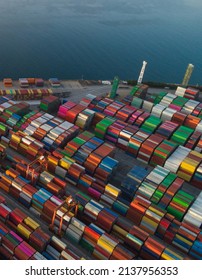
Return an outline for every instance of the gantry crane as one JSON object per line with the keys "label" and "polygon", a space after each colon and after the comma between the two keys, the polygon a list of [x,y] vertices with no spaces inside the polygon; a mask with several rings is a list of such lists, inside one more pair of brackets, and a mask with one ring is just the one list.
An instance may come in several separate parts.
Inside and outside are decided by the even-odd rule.
{"label": "gantry crane", "polygon": [[[64,201],[64,202],[54,209],[54,211],[50,227],[50,230],[54,231],[55,219],[59,220],[59,223],[58,230],[56,233],[57,235],[62,236],[62,229],[64,217],[69,213],[71,213],[71,215],[75,217],[77,215],[78,209],[78,203],[74,200],[72,196],[68,196]],[[47,158],[45,156],[41,156],[28,164],[26,162],[27,167],[26,172],[26,177],[27,179],[31,177],[31,181],[33,185],[34,184],[36,180],[35,176],[36,172],[42,172],[43,170],[47,170],[48,164]],[[34,165],[38,164],[38,166]],[[62,214],[62,215],[59,214],[63,213]]]}
{"label": "gantry crane", "polygon": [[[56,208],[55,209],[52,217],[52,221],[50,227],[49,227],[51,231],[54,231],[55,221],[57,218],[59,221],[59,225],[57,233],[56,231],[55,233],[61,237],[62,235],[62,229],[64,217],[69,213],[70,213],[75,217],[77,216],[78,208],[78,203],[74,200],[72,196],[68,196],[63,203]],[[59,215],[59,212],[63,214],[61,215]]]}
{"label": "gantry crane", "polygon": [[137,84],[141,84],[143,79],[144,74],[147,63],[146,61],[143,61],[142,70],[141,68],[140,74],[138,79]]}
{"label": "gantry crane", "polygon": [[113,99],[116,97],[116,93],[119,85],[119,77],[115,76],[117,77],[114,77],[112,88],[110,93],[109,97]]}
{"label": "gantry crane", "polygon": [[[26,179],[31,179],[31,183],[34,185],[36,183],[36,179],[35,176],[36,172],[42,172],[43,170],[47,170],[48,162],[46,157],[45,156],[41,156],[35,159],[35,160],[28,164],[25,162],[23,161],[21,162],[27,166],[26,173]],[[38,166],[34,166],[35,164],[39,164]]]}
{"label": "gantry crane", "polygon": [[194,65],[192,64],[188,64],[185,74],[184,78],[182,82],[182,86],[186,87],[187,86],[188,86],[189,81],[191,77],[194,67]]}

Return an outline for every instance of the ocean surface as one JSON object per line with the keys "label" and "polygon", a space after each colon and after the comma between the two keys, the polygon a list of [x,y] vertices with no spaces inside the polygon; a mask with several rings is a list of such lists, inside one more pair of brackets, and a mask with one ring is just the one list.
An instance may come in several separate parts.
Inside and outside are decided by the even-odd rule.
{"label": "ocean surface", "polygon": [[188,63],[196,65],[190,83],[195,84],[202,84],[202,0],[85,0],[0,0],[0,79],[7,77],[15,79],[29,76],[46,78],[55,77],[62,79],[111,79],[117,74],[121,79],[137,79],[144,59],[148,62],[143,81],[177,82],[181,83]]}

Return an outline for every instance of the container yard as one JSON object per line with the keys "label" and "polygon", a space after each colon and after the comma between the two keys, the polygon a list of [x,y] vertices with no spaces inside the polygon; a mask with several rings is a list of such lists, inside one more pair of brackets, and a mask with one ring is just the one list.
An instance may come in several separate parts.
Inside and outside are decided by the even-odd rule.
{"label": "container yard", "polygon": [[[0,93],[0,260],[202,260],[202,105],[199,91],[190,87],[179,87],[171,92],[164,91],[150,93],[147,85],[139,84],[132,88],[118,90],[118,77],[112,86],[103,87],[99,93],[91,91],[76,95],[70,94],[66,100],[60,99],[60,95],[55,94],[57,90],[66,87],[56,78],[50,78],[47,82],[40,78],[20,78],[18,82],[5,78]],[[38,106],[33,110],[31,100],[39,100]]]}

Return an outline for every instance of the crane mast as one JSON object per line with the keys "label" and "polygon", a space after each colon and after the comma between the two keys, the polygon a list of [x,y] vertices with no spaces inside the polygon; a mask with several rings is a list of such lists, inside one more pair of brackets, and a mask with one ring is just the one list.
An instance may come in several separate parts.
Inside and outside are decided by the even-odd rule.
{"label": "crane mast", "polygon": [[146,61],[143,61],[142,70],[141,68],[140,74],[138,79],[137,84],[141,84],[143,79],[144,74],[147,63]]}
{"label": "crane mast", "polygon": [[119,85],[119,77],[115,76],[117,77],[114,77],[112,88],[110,93],[109,97],[113,99],[116,97],[116,93]]}
{"label": "crane mast", "polygon": [[192,64],[188,64],[188,66],[186,70],[184,78],[182,82],[182,86],[186,87],[188,84],[192,74],[194,67],[194,65]]}

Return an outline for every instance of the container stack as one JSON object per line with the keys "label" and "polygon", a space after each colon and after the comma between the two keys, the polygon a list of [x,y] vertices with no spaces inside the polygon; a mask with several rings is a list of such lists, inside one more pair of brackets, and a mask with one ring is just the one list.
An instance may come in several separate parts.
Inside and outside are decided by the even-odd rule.
{"label": "container stack", "polygon": [[29,84],[27,79],[25,78],[20,78],[19,81],[20,87],[25,88],[29,87]]}
{"label": "container stack", "polygon": [[9,106],[10,107],[6,108],[0,116],[0,121],[10,126],[11,127],[16,128],[17,123],[21,120],[21,118],[29,112],[29,104],[25,103],[26,102],[22,102],[17,104]]}
{"label": "container stack", "polygon": [[[178,111],[182,111],[183,113],[190,114],[196,116],[200,116],[201,110],[202,109],[201,105],[202,104],[197,101],[188,99],[188,98],[178,96],[170,93],[167,93],[163,95],[159,94],[157,98],[155,99],[154,103],[157,104],[161,104],[165,106],[173,109]],[[189,107],[188,105],[189,103]]]}
{"label": "container stack", "polygon": [[66,114],[66,118],[65,119],[72,123],[75,123],[78,115],[85,109],[85,107],[79,104],[73,107],[73,108],[68,110]]}
{"label": "container stack", "polygon": [[[61,197],[64,195],[66,186],[66,183],[58,178],[47,171],[44,171],[40,174],[38,184],[41,186],[45,187],[49,193],[49,195],[50,197],[50,193],[55,195]],[[39,192],[43,191],[42,190],[41,188]]]}
{"label": "container stack", "polygon": [[183,219],[183,222],[192,224],[199,228],[201,228],[202,224],[202,217],[201,208],[202,196],[202,192],[200,192],[200,193],[196,199],[187,212]]}
{"label": "container stack", "polygon": [[109,144],[105,143],[100,146],[92,153],[89,156],[86,161],[85,160],[84,166],[89,174],[92,175],[94,174],[95,177],[100,178],[100,176],[102,180],[107,181],[109,178],[115,171],[117,167],[118,163],[119,162],[111,158],[113,155],[115,148],[115,147]]}
{"label": "container stack", "polygon": [[[179,250],[185,253],[190,253],[186,244],[190,244],[189,239],[190,235],[186,234],[186,230],[191,227],[187,224],[182,225],[179,221],[175,220],[173,216],[167,213],[156,206],[152,206],[150,202],[137,196],[134,201],[134,206],[138,207],[132,216],[137,227],[131,224],[127,224],[127,222],[121,219],[117,219],[111,228],[111,232],[126,244],[131,251],[137,255],[141,256],[144,259],[148,259],[148,255],[144,254],[144,247],[150,248],[150,254],[154,253],[158,247],[161,249],[157,259],[159,259],[164,251],[169,253],[169,248],[162,244],[158,237],[178,248],[178,251],[175,250],[176,255],[176,259],[183,259],[183,254],[179,253]],[[105,229],[100,229],[97,216],[104,211],[102,205],[90,200],[81,193],[77,194],[77,198],[82,204],[85,210],[82,214],[83,219],[95,222],[94,229],[98,230],[98,234],[103,234]],[[193,229],[189,231],[193,239],[192,240],[190,248],[191,249],[192,244],[198,244],[200,241],[200,230],[193,226]],[[149,237],[149,233],[155,234],[156,238],[150,237],[149,243],[146,243],[147,238]],[[184,240],[184,246],[180,246],[180,240]],[[151,243],[155,243],[155,247],[149,247]],[[139,235],[135,236],[139,231]],[[171,246],[170,250],[174,250]],[[140,242],[141,237],[143,242]],[[131,230],[131,228],[136,230]],[[170,240],[168,239],[170,235]],[[136,238],[132,237],[136,236]],[[199,258],[198,254],[197,258]]]}
{"label": "container stack", "polygon": [[[55,260],[53,259],[74,260],[81,259],[81,257],[77,255],[67,248],[67,245],[55,236],[51,237],[47,234],[41,229],[39,224],[37,223],[31,218],[27,216],[21,211],[18,209],[12,210],[6,206],[5,202],[0,204],[0,215],[1,219],[6,225],[0,222],[0,235],[2,239],[2,246],[0,246],[0,253],[7,257],[9,259],[22,259],[39,260],[48,259]],[[31,257],[30,254],[34,248],[35,253]],[[12,227],[12,230],[8,229]],[[73,223],[76,224],[74,221],[73,219]],[[28,246],[27,241],[29,244]]]}
{"label": "container stack", "polygon": [[165,162],[171,155],[174,152],[178,145],[172,142],[173,141],[163,140],[155,149],[152,156],[151,155],[150,165],[155,166],[157,165],[164,166]]}
{"label": "container stack", "polygon": [[35,86],[39,87],[43,87],[44,85],[44,80],[41,78],[36,78],[35,81]]}
{"label": "container stack", "polygon": [[138,117],[134,123],[132,124],[134,124],[139,127],[140,127],[144,124],[148,117],[149,119],[150,115],[150,114],[146,112],[145,112],[139,116]]}
{"label": "container stack", "polygon": [[164,122],[159,126],[155,132],[155,134],[159,136],[164,138],[165,139],[170,139],[170,138],[178,128],[179,126],[179,125],[170,121],[166,121]]}
{"label": "container stack", "polygon": [[19,131],[19,132],[16,133],[12,132],[11,134],[11,138],[9,142],[9,146],[20,153],[21,154],[27,157],[28,159],[33,160],[37,157],[41,156],[45,154],[44,146],[45,145],[34,138],[29,136],[28,136],[24,133]]}
{"label": "container stack", "polygon": [[137,190],[136,195],[140,195],[145,198],[150,199],[153,195],[157,188],[168,175],[169,173],[169,171],[162,167],[158,166],[152,170],[143,181],[139,186]]}
{"label": "container stack", "polygon": [[129,94],[129,95],[124,96],[122,100],[121,101],[126,105],[131,105],[131,103],[134,97],[133,96]]}
{"label": "container stack", "polygon": [[0,136],[7,136],[8,134],[9,129],[8,129],[7,125],[4,124],[0,122]]}
{"label": "container stack", "polygon": [[193,134],[194,130],[184,126],[180,126],[173,134],[171,138],[171,142],[172,141],[180,145],[184,145],[188,140],[192,134]]}
{"label": "container stack", "polygon": [[121,121],[118,120],[116,121],[108,127],[107,132],[105,135],[105,139],[115,144],[118,142],[118,139],[121,132],[127,125],[127,124]]}
{"label": "container stack", "polygon": [[107,116],[111,116],[111,117],[115,116],[116,113],[123,107],[123,103],[122,103],[118,101],[115,101],[113,102],[103,110],[103,113]]}
{"label": "container stack", "polygon": [[82,129],[83,130],[87,129],[91,126],[95,113],[95,112],[89,109],[85,109],[80,113],[79,113],[75,122],[75,126],[76,125]]}
{"label": "container stack", "polygon": [[[174,219],[170,220],[172,216],[159,208],[151,205],[149,201],[145,199],[144,200],[138,195],[131,204],[130,207],[129,214],[128,214],[137,226],[148,233],[153,234],[162,238],[163,240],[176,247],[183,252],[190,254],[190,250],[194,244],[200,243],[200,230],[192,225],[186,224],[184,223],[182,224],[178,221]],[[190,235],[188,234],[188,230],[190,230]],[[197,252],[200,254],[200,251]]]}
{"label": "container stack", "polygon": [[117,147],[118,147],[124,150],[125,151],[127,151],[128,147],[128,144],[132,136],[138,131],[138,127],[137,127],[134,125],[128,125],[122,129],[119,133],[118,141],[117,143]]}
{"label": "container stack", "polygon": [[[113,102],[111,99],[106,98],[102,99],[94,97],[95,98],[88,99],[87,98],[88,102],[82,104],[88,107],[96,112],[94,117],[93,124],[97,124],[100,118],[103,119],[106,115],[113,116],[118,119],[126,121],[130,124],[135,124],[144,128],[144,125],[148,125],[147,120],[151,126],[152,123],[154,126],[157,121],[156,126],[160,125],[161,121],[169,121],[173,124],[183,125],[188,127],[202,132],[202,128],[200,115],[197,116],[196,112],[194,109],[199,103],[199,102],[175,96],[176,95],[161,93],[159,97],[155,99],[158,104],[137,98],[137,100],[142,100],[143,103],[137,102],[137,107],[126,105],[122,102],[118,101]],[[162,102],[159,105],[158,102]],[[193,115],[189,115],[192,113],[193,111]],[[140,107],[143,109],[138,109]]]}
{"label": "container stack", "polygon": [[150,160],[152,156],[153,155],[156,148],[160,146],[160,145],[163,140],[163,138],[153,135],[151,135],[148,139],[147,138],[141,146],[138,153],[137,158],[139,160],[147,164],[148,163],[150,163]]}
{"label": "container stack", "polygon": [[59,107],[58,116],[59,117],[63,119],[66,119],[67,113],[68,111],[76,106],[76,103],[69,101],[66,102],[62,105]]}
{"label": "container stack", "polygon": [[143,100],[142,99],[137,97],[133,97],[132,102],[131,100],[131,105],[134,106],[134,107],[139,109],[142,108]]}
{"label": "container stack", "polygon": [[105,118],[96,125],[95,130],[95,136],[100,137],[98,138],[104,139],[106,133],[108,128],[116,121],[116,119],[108,117]]}
{"label": "container stack", "polygon": [[50,242],[47,246],[45,252],[44,250],[43,255],[46,259],[51,260],[74,260],[85,259],[80,257],[69,249],[68,249],[66,244],[58,238],[56,236],[52,236]]}
{"label": "container stack", "polygon": [[189,87],[187,88],[183,88],[178,86],[176,91],[175,94],[175,95],[183,97],[194,100],[197,99],[198,99],[199,94],[199,90]]}
{"label": "container stack", "polygon": [[12,87],[13,86],[13,82],[11,78],[4,78],[3,81],[4,87]]}
{"label": "container stack", "polygon": [[106,98],[106,97],[102,99],[98,97],[97,97],[93,99],[90,106],[90,109],[94,110],[96,112],[103,112],[110,104],[114,102],[114,100],[109,98]]}
{"label": "container stack", "polygon": [[[62,201],[57,198],[54,194],[58,196],[64,195],[64,191],[66,184],[65,182],[60,180],[56,177],[45,171],[39,176],[38,175],[37,184],[39,184],[35,187],[31,186],[29,181],[22,176],[25,171],[26,173],[26,166],[20,165],[21,169],[17,171],[18,170],[9,169],[5,172],[0,180],[0,188],[11,195],[22,204],[32,212],[40,216],[50,224],[52,217],[54,211],[57,207]],[[40,184],[42,187],[38,190]]]}
{"label": "container stack", "polygon": [[129,119],[128,122],[130,124],[135,124],[135,123],[138,119],[142,115],[144,114],[144,110],[140,109],[139,109],[135,111]]}
{"label": "container stack", "polygon": [[0,99],[0,113],[4,112],[5,110],[13,105],[15,105],[15,102],[6,97],[1,96]]}
{"label": "container stack", "polygon": [[128,173],[121,183],[121,194],[120,196],[124,198],[126,200],[130,202],[131,202],[138,188],[142,181],[146,178],[150,171],[147,169],[141,167],[135,166],[128,172]]}
{"label": "container stack", "polygon": [[31,86],[35,85],[35,78],[27,78],[29,85]]}
{"label": "container stack", "polygon": [[201,186],[202,178],[202,164],[201,162],[197,169],[193,177],[192,176],[192,181],[191,181],[193,185],[195,185],[197,188],[202,189],[202,184]]}
{"label": "container stack", "polygon": [[77,163],[82,164],[86,161],[87,157],[101,145],[105,142],[104,141],[96,137],[92,134],[91,133],[92,137],[82,144],[77,150],[73,157],[77,162]]}
{"label": "container stack", "polygon": [[[86,186],[86,180],[90,180],[90,186],[95,179],[91,180],[89,176],[87,176],[86,172],[91,175],[98,179],[101,179],[102,183],[107,182],[114,173],[118,165],[118,161],[109,156],[113,156],[114,146],[106,143],[101,144],[99,140],[97,141],[98,147],[90,153],[84,156],[86,158],[81,157],[79,153],[77,154],[75,150],[72,150],[72,154],[73,158],[69,158],[70,154],[67,154],[65,149],[64,151],[57,149],[53,154],[53,156],[48,156],[49,164],[49,168],[51,164],[51,171],[56,173],[58,175],[63,178],[65,177],[70,182],[74,185],[81,184]],[[95,144],[95,138],[91,138],[92,142]],[[82,163],[83,167],[75,162]],[[72,141],[73,144],[77,142]]]}
{"label": "container stack", "polygon": [[50,96],[43,98],[40,103],[40,106],[39,106],[41,110],[46,112],[48,113],[52,113],[58,111],[60,105],[60,101],[58,97],[54,96]]}
{"label": "container stack", "polygon": [[[8,258],[6,259],[15,259],[24,260],[30,259],[36,255],[39,259],[44,259],[37,249],[45,250],[46,245],[49,241],[50,237],[41,230],[36,222],[29,217],[28,217],[21,211],[17,208],[13,210],[13,211],[4,204],[0,204],[0,216],[4,219],[6,211],[8,213],[6,219],[4,220],[5,226],[1,221],[0,224],[1,231],[0,235],[2,238],[2,246],[0,246],[0,250],[2,254]],[[37,234],[39,238],[36,243],[33,236]]]}
{"label": "container stack", "polygon": [[187,211],[188,210],[195,199],[196,198],[192,195],[190,195],[182,190],[179,190],[173,197],[167,208],[168,213],[169,213],[175,216],[177,220],[182,221],[182,219]]}
{"label": "container stack", "polygon": [[137,109],[135,107],[128,105],[127,105],[123,107],[116,113],[115,118],[116,118],[124,122],[127,122],[128,120]]}
{"label": "container stack", "polygon": [[153,103],[149,101],[145,100],[143,100],[142,109],[147,112],[151,113],[151,111],[153,107]]}
{"label": "container stack", "polygon": [[149,87],[147,85],[141,84],[142,85],[137,85],[131,90],[130,95],[132,96],[141,97],[143,100],[146,96],[146,94]]}
{"label": "container stack", "polygon": [[[194,129],[183,126],[178,127],[177,125],[172,126],[164,128],[163,126],[159,126],[160,123],[158,118],[154,117],[158,122],[159,129],[156,129],[155,124],[152,128],[152,123],[151,118],[143,122],[139,131],[137,127],[125,126],[125,123],[116,121],[114,119],[110,119],[107,117],[97,124],[95,130],[96,136],[102,139],[104,138],[111,142],[115,143],[117,147],[119,147],[124,150],[129,154],[134,156],[146,163],[150,161],[154,154],[155,150],[159,153],[158,147],[160,146],[163,141],[163,137],[159,137],[162,133],[165,139],[167,134],[171,141],[167,141],[165,147],[169,149],[165,151],[163,161],[166,168],[175,173],[177,172],[181,164],[190,152],[192,147],[194,148],[200,140],[201,132],[192,130]],[[198,151],[194,157],[195,161],[194,166],[191,173],[189,173],[186,177],[185,172],[180,171],[178,174],[179,176],[189,182],[194,176],[196,172],[197,168],[201,162],[200,154],[198,154]],[[155,165],[155,160],[161,162],[160,157],[162,156],[157,156],[152,163]],[[198,183],[193,179],[192,183],[198,187],[199,187]],[[155,129],[158,136],[151,135]],[[170,130],[174,131],[172,135],[169,131]],[[186,147],[180,146],[180,144],[185,146]],[[118,135],[118,142],[117,139],[117,134]],[[173,144],[176,143],[177,145]]]}
{"label": "container stack", "polygon": [[5,96],[5,95],[11,99],[20,101],[21,100],[36,100],[40,99],[44,96],[48,96],[53,94],[52,90],[50,89],[29,89],[23,88],[25,89],[20,89],[0,90],[0,96]]}
{"label": "container stack", "polygon": [[[182,189],[184,185],[184,180],[177,177],[177,175],[162,167],[158,166],[151,171],[142,167],[134,166],[134,168],[128,173],[126,177],[122,182],[121,187],[121,191],[122,191],[119,195],[118,200],[123,198],[130,202],[137,196],[147,199],[151,202],[159,207],[168,211],[168,213],[172,214],[177,220],[181,221],[183,217],[190,207],[195,200],[195,196],[191,195]],[[133,210],[129,210],[128,214],[130,219],[130,213]]]}
{"label": "container stack", "polygon": [[57,88],[61,86],[60,81],[59,82],[58,78],[50,78],[49,81],[50,85],[55,88]]}
{"label": "container stack", "polygon": [[[82,98],[82,99],[79,104],[80,104],[86,107],[90,107],[90,105],[92,102],[92,101],[97,97],[91,94],[87,94],[86,97]],[[92,107],[94,107],[93,104]]]}
{"label": "container stack", "polygon": [[149,133],[154,133],[155,131],[161,123],[162,121],[158,118],[154,116],[150,116],[150,117],[146,119],[144,123],[142,124],[141,129],[142,130]]}
{"label": "container stack", "polygon": [[190,182],[197,169],[202,161],[202,154],[200,154],[195,151],[190,151],[186,158],[181,162],[179,169],[177,173],[180,178],[182,178],[188,182]]}
{"label": "container stack", "polygon": [[51,94],[53,93],[51,89],[22,89],[20,90],[15,90],[14,97],[12,97],[16,100],[40,100],[45,96],[53,95]]}
{"label": "container stack", "polygon": [[166,161],[164,167],[171,171],[172,172],[176,174],[180,166],[183,161],[188,155],[190,151],[189,149],[182,146],[178,146],[177,148]]}
{"label": "container stack", "polygon": [[69,140],[70,140],[78,134],[79,130],[79,128],[68,122],[48,114],[42,114],[36,114],[29,118],[26,123],[25,123],[21,126],[26,134],[42,142],[42,143],[47,150],[52,150],[57,148],[58,147],[64,147]]}
{"label": "container stack", "polygon": [[183,124],[185,124],[183,125],[193,129],[197,129],[196,128],[201,121],[200,118],[194,117],[196,116],[188,115],[185,120]]}
{"label": "container stack", "polygon": [[202,136],[200,132],[199,132],[201,136],[199,137],[199,141],[196,143],[195,144],[194,150],[200,153],[202,152]]}
{"label": "container stack", "polygon": [[137,157],[138,152],[142,144],[150,135],[150,134],[140,130],[134,134],[130,139],[128,144],[127,153],[132,155],[136,157]]}
{"label": "container stack", "polygon": [[[74,157],[77,162],[79,163],[83,160],[79,159],[78,153],[76,156],[75,153],[79,152],[80,148],[92,138],[94,137],[94,134],[86,131],[79,134],[79,135],[67,143],[68,144],[64,147],[65,155],[69,157]],[[103,143],[102,139],[101,142],[102,143]],[[75,155],[75,157],[73,156]]]}

